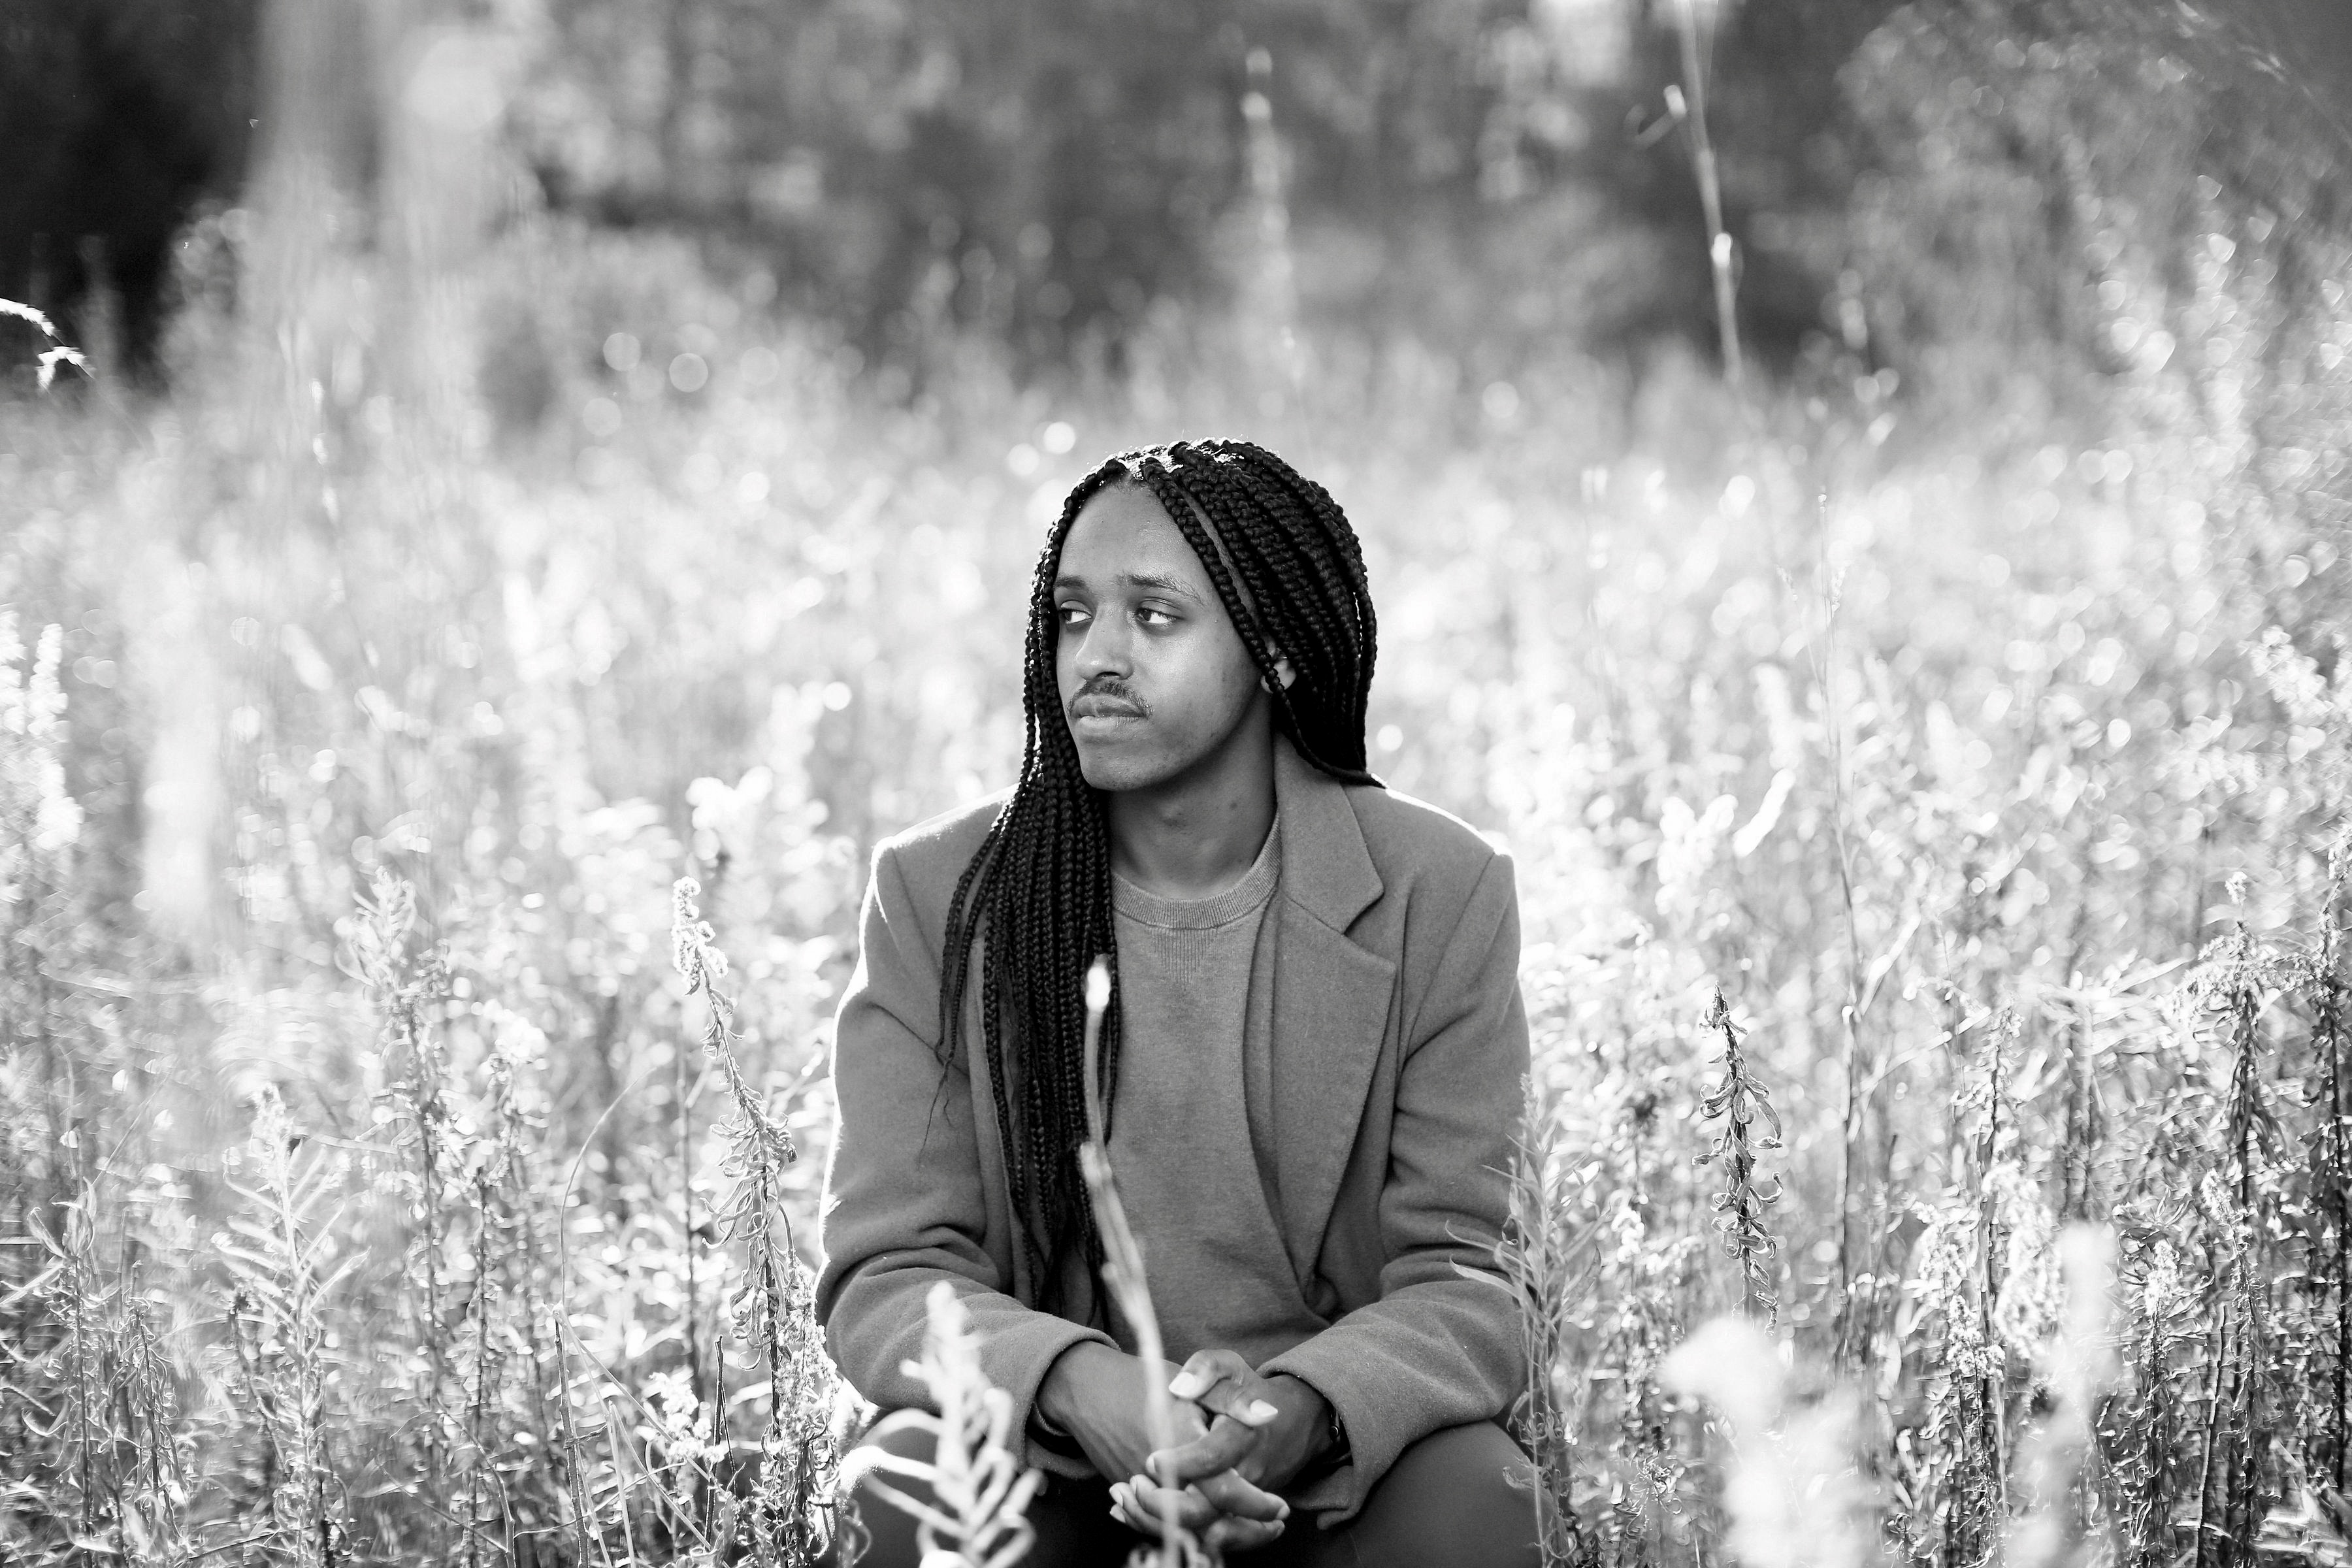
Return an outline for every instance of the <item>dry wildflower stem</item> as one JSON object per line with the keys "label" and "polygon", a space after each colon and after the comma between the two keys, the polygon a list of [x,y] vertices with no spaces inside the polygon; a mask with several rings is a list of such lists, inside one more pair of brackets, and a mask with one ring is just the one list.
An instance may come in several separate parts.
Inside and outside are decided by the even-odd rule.
{"label": "dry wildflower stem", "polygon": [[247,1207],[230,1221],[234,1237],[219,1245],[236,1289],[226,1317],[247,1414],[266,1448],[276,1480],[265,1500],[264,1530],[300,1568],[328,1568],[343,1558],[348,1530],[340,1507],[329,1436],[329,1350],[325,1311],[329,1297],[362,1260],[356,1253],[331,1265],[336,1237],[331,1205],[341,1174],[324,1159],[297,1159],[306,1137],[293,1127],[275,1089],[267,1088],[258,1099],[251,1138],[230,1185]]}
{"label": "dry wildflower stem", "polygon": [[1845,710],[1840,700],[1837,629],[1842,582],[1828,562],[1831,519],[1830,498],[1826,488],[1815,493],[1816,542],[1822,553],[1823,595],[1819,645],[1807,649],[1823,710],[1822,731],[1831,801],[1829,819],[1845,949],[1844,999],[1840,1010],[1842,1091],[1836,1181],[1837,1228],[1835,1260],[1836,1359],[1841,1365],[1852,1364],[1870,1334],[1858,1320],[1854,1299],[1857,1152],[1865,1126],[1865,1065],[1861,1028],[1865,1006],[1864,966],[1849,826],[1850,810]]}
{"label": "dry wildflower stem", "polygon": [[[1010,1395],[988,1384],[981,1369],[967,1311],[947,1281],[940,1281],[926,1295],[927,1324],[922,1359],[904,1364],[907,1373],[925,1383],[940,1413],[911,1409],[893,1412],[877,1425],[866,1442],[842,1462],[840,1481],[845,1490],[859,1484],[915,1518],[926,1568],[1011,1568],[1035,1539],[1024,1511],[1044,1479],[1042,1472],[1018,1463]],[[929,1432],[935,1437],[935,1455],[929,1462],[891,1455],[877,1440],[901,1429]],[[871,1478],[878,1474],[898,1476],[925,1485],[931,1496],[928,1502]]]}
{"label": "dry wildflower stem", "polygon": [[[813,1557],[819,1544],[817,1519],[835,1466],[834,1442],[822,1413],[830,1407],[835,1382],[810,1320],[811,1283],[793,1245],[784,1184],[786,1173],[800,1158],[797,1145],[746,1075],[735,1047],[734,1001],[714,984],[728,965],[695,901],[702,890],[693,878],[681,878],[673,886],[672,958],[690,997],[699,996],[705,1005],[700,1042],[708,1064],[719,1073],[733,1113],[718,1130],[728,1149],[722,1170],[734,1185],[712,1218],[721,1240],[744,1247],[749,1278],[731,1307],[737,1335],[764,1363],[767,1373],[769,1416],[751,1519],[755,1547],[783,1563]],[[722,1398],[712,1402],[711,1442],[719,1440]],[[935,1310],[932,1327],[949,1334]]]}
{"label": "dry wildflower stem", "polygon": [[358,896],[346,945],[338,956],[342,970],[365,985],[377,1013],[379,1051],[396,1074],[389,1096],[390,1132],[397,1143],[414,1148],[415,1205],[406,1274],[417,1282],[415,1337],[425,1352],[419,1432],[422,1468],[436,1489],[446,1486],[451,1448],[463,1423],[446,1403],[449,1368],[444,1289],[449,1220],[446,1190],[453,1139],[445,1051],[427,1014],[445,993],[448,978],[445,954],[436,948],[418,959],[408,950],[417,914],[413,886],[379,865],[372,877],[373,897]]}
{"label": "dry wildflower stem", "polygon": [[[1164,1347],[1149,1291],[1141,1249],[1124,1215],[1104,1139],[1098,1056],[1099,1030],[1110,1000],[1111,982],[1108,963],[1097,957],[1085,977],[1086,1024],[1083,1070],[1089,1137],[1078,1153],[1105,1249],[1104,1277],[1122,1314],[1136,1335],[1141,1364],[1146,1416],[1156,1453],[1165,1453],[1177,1446],[1171,1398],[1158,1372],[1165,1364]],[[1175,1517],[1173,1485],[1165,1472],[1156,1478],[1161,1487],[1160,1544],[1157,1555],[1163,1568],[1180,1568],[1202,1559],[1201,1548]]]}
{"label": "dry wildflower stem", "polygon": [[1515,1296],[1528,1379],[1510,1415],[1536,1461],[1530,1498],[1545,1568],[1586,1564],[1592,1551],[1575,1510],[1572,1486],[1576,1451],[1569,1342],[1594,1286],[1597,1264],[1592,1235],[1578,1220],[1579,1199],[1595,1167],[1568,1165],[1558,1148],[1556,1109],[1529,1080],[1514,1163],[1508,1225],[1496,1245],[1496,1273],[1456,1265],[1464,1278],[1500,1283]]}
{"label": "dry wildflower stem", "polygon": [[[1769,1324],[1777,1318],[1777,1241],[1767,1222],[1765,1211],[1780,1200],[1780,1185],[1776,1178],[1757,1178],[1757,1154],[1782,1147],[1782,1127],[1768,1089],[1754,1079],[1741,1048],[1740,1034],[1718,987],[1705,1022],[1707,1027],[1721,1034],[1723,1077],[1700,1107],[1705,1119],[1725,1122],[1706,1151],[1693,1158],[1699,1165],[1723,1161],[1725,1187],[1709,1198],[1723,1248],[1738,1268],[1744,1312],[1751,1319]],[[1770,1130],[1759,1136],[1753,1129],[1760,1118]]]}
{"label": "dry wildflower stem", "polygon": [[2352,832],[2348,832],[2331,847],[2326,898],[2309,984],[2313,999],[2313,1042],[2321,1080],[2318,1100],[2319,1119],[2313,1136],[2314,1184],[2324,1226],[2322,1273],[2335,1299],[2334,1343],[2317,1468],[2340,1494],[2347,1489],[2352,1430],[2347,1428],[2347,1380],[2352,1378],[2352,1083],[2347,1083],[2347,1053],[2352,1040],[2352,1006],[2347,1006],[2344,935],[2352,917]]}

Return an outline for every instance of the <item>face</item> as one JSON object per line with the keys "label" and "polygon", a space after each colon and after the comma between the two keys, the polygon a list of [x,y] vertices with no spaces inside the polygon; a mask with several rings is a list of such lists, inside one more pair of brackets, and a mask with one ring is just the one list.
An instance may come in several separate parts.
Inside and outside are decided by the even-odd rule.
{"label": "face", "polygon": [[1058,693],[1086,780],[1092,787],[1116,792],[1147,788],[1180,779],[1225,750],[1246,724],[1267,724],[1269,702],[1255,665],[1194,551],[1151,493],[1141,487],[1115,485],[1097,493],[1082,509],[1063,545],[1054,592]]}

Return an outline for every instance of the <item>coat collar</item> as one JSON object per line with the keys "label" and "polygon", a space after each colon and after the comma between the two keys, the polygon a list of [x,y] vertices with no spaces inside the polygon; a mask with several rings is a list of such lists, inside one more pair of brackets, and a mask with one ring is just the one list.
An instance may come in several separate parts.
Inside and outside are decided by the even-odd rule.
{"label": "coat collar", "polygon": [[1277,733],[1275,746],[1276,808],[1282,824],[1281,883],[1285,898],[1305,908],[1333,931],[1345,932],[1357,917],[1381,897],[1383,889],[1345,785],[1305,761],[1288,737]]}

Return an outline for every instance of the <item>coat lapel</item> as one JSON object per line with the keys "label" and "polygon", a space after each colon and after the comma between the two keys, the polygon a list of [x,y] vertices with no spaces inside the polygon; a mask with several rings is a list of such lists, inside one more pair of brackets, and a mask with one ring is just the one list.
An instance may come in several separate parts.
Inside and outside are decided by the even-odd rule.
{"label": "coat lapel", "polygon": [[1394,963],[1357,944],[1345,933],[1355,920],[1383,890],[1344,786],[1304,763],[1286,740],[1276,745],[1276,793],[1282,826],[1281,889],[1277,905],[1271,1039],[1252,1043],[1269,1057],[1277,1197],[1286,1245],[1301,1282],[1309,1279],[1365,1110],[1371,1077],[1387,1032],[1395,983]]}

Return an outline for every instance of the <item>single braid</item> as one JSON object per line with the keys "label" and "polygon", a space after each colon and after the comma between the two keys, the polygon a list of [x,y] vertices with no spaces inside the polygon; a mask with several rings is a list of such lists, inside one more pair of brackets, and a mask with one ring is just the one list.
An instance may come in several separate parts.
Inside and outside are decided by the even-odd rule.
{"label": "single braid", "polygon": [[[1087,500],[1114,483],[1149,489],[1195,552],[1272,695],[1276,721],[1311,765],[1347,783],[1370,784],[1363,733],[1374,652],[1374,624],[1360,546],[1338,503],[1268,450],[1247,442],[1213,439],[1121,453],[1094,468],[1068,494],[1035,564],[1024,662],[1024,753],[1018,784],[960,878],[950,904],[941,971],[940,1057],[949,1068],[961,1056],[975,947],[979,952],[982,1041],[1013,1210],[1040,1307],[1097,1323],[1107,1319],[1097,1279],[1103,1247],[1075,1153],[1088,1133],[1085,1101],[1083,973],[1097,954],[1108,958],[1114,984],[1099,1040],[1098,1073],[1108,1136],[1123,1040],[1123,1007],[1111,899],[1111,854],[1102,795],[1086,783],[1062,710],[1055,669],[1059,628],[1052,594],[1065,541]],[[1082,1261],[1084,1300],[1065,1300],[1065,1279]],[[1287,658],[1296,678],[1287,689],[1276,676],[1276,660]]]}

